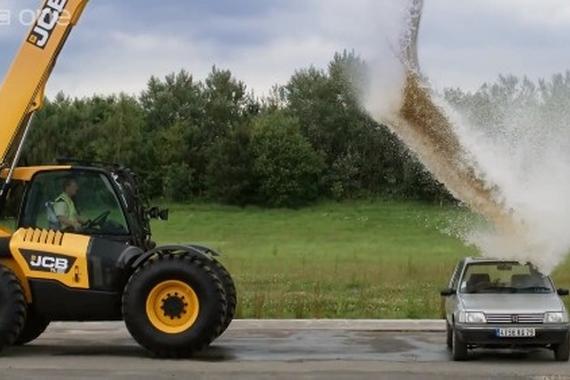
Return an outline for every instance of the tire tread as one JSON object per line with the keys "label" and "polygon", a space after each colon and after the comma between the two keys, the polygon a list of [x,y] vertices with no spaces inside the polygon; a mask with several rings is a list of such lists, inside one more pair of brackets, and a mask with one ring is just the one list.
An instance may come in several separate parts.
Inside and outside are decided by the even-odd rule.
{"label": "tire tread", "polygon": [[[131,334],[141,345],[158,357],[163,358],[182,358],[191,356],[194,353],[202,350],[209,345],[222,333],[227,312],[227,301],[223,283],[204,259],[191,255],[163,254],[150,259],[135,271],[128,281],[122,296],[123,311],[123,317]],[[199,340],[193,342],[193,345],[185,348],[167,348],[155,346],[153,342],[147,341],[136,335],[128,322],[131,320],[131,310],[127,307],[131,289],[134,283],[140,278],[143,273],[151,268],[151,266],[158,265],[163,262],[175,262],[186,265],[191,265],[200,268],[209,278],[215,284],[217,296],[217,302],[221,308],[216,319],[211,324],[210,332],[206,334]]]}
{"label": "tire tread", "polygon": [[217,272],[223,284],[226,293],[227,305],[227,310],[221,334],[225,332],[233,320],[235,316],[237,305],[237,292],[234,281],[230,274],[224,266],[214,258],[212,260],[217,269]]}
{"label": "tire tread", "polygon": [[7,320],[2,321],[4,329],[0,329],[0,350],[4,349],[5,347],[13,345],[23,330],[26,319],[27,308],[27,304],[21,284],[13,272],[7,267],[0,265],[0,286],[2,286],[7,293],[6,298],[7,305],[2,306],[12,308],[8,311]]}

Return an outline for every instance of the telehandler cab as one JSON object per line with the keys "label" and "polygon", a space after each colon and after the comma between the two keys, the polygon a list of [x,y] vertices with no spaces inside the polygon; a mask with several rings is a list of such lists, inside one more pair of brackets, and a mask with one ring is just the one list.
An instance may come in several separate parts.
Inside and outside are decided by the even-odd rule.
{"label": "telehandler cab", "polygon": [[[196,245],[176,245],[157,247],[151,237],[150,218],[166,219],[168,211],[147,207],[138,188],[136,176],[129,170],[118,165],[98,164],[66,160],[51,166],[17,167],[34,113],[42,107],[45,87],[60,51],[89,0],[45,0],[37,18],[18,53],[0,89],[0,153],[1,169],[0,211],[4,217],[13,217],[13,225],[0,227],[0,349],[15,344],[25,344],[37,338],[52,321],[91,321],[124,320],[129,331],[137,342],[158,357],[186,357],[208,345],[224,332],[233,319],[236,306],[236,290],[230,274],[216,258],[217,254],[208,248]],[[59,211],[64,207],[81,214],[81,225],[76,228],[67,224]],[[64,192],[73,181],[74,197],[65,198]]]}

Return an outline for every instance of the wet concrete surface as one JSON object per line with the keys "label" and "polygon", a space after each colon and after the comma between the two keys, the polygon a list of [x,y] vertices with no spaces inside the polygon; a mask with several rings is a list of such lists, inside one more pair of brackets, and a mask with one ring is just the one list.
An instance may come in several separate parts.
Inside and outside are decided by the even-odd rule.
{"label": "wet concrete surface", "polygon": [[175,379],[179,378],[236,379],[267,378],[289,379],[294,378],[333,379],[369,378],[410,379],[471,378],[490,379],[528,378],[545,379],[570,379],[570,364],[554,362],[552,353],[546,350],[518,351],[475,351],[468,363],[451,363],[444,341],[444,333],[440,331],[423,332],[371,331],[360,329],[350,330],[329,325],[325,328],[319,328],[319,324],[296,329],[294,325],[266,328],[261,321],[253,326],[238,322],[209,349],[190,360],[161,360],[152,358],[131,339],[122,323],[53,324],[43,336],[29,346],[9,348],[0,356],[0,378],[21,379],[90,379],[101,378],[124,379]]}

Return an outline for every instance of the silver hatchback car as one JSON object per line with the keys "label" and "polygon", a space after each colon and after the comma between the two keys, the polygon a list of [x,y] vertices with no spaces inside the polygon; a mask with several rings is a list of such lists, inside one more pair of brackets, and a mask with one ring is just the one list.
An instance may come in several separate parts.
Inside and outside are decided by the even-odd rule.
{"label": "silver hatchback car", "polygon": [[568,314],[561,297],[569,294],[568,290],[556,289],[551,278],[543,275],[530,264],[478,258],[466,258],[458,264],[449,283],[449,287],[441,292],[445,305],[445,316],[447,323],[447,344],[455,361],[467,360],[469,349],[478,347],[499,348],[547,347],[553,350],[557,361],[568,361],[570,356],[570,328]]}

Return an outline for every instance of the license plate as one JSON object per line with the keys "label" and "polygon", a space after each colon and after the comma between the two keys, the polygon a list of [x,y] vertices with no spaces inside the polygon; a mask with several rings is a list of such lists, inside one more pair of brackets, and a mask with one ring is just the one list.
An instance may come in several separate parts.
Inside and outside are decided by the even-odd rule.
{"label": "license plate", "polygon": [[501,328],[496,330],[497,337],[502,338],[531,338],[536,336],[536,329],[532,328]]}

